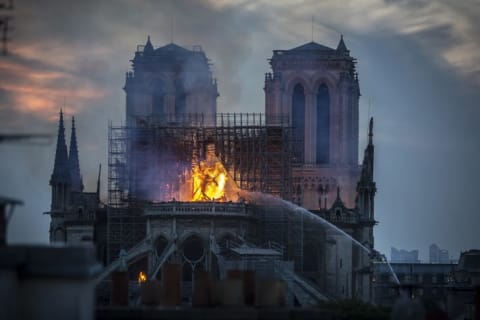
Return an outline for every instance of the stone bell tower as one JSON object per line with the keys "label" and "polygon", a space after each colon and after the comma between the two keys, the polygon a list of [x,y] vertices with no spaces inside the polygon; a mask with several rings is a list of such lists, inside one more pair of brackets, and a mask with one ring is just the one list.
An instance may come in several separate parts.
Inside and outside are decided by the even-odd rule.
{"label": "stone bell tower", "polygon": [[360,172],[358,161],[358,109],[360,92],[355,65],[356,61],[350,54],[341,36],[336,50],[314,42],[311,42],[289,50],[274,50],[270,63],[273,72],[266,74],[265,81],[266,112],[267,122],[273,124],[282,116],[288,116],[293,132],[294,159],[295,165],[293,172],[294,183],[293,198],[294,202],[312,210],[330,208],[335,201],[337,188],[341,189],[342,199],[348,207],[353,208],[355,204],[356,188]]}
{"label": "stone bell tower", "polygon": [[165,123],[184,122],[196,115],[201,116],[203,124],[210,125],[215,124],[216,110],[216,101],[218,94],[216,81],[212,76],[209,60],[199,46],[188,49],[172,43],[154,49],[149,37],[146,44],[138,47],[132,62],[132,71],[127,72],[125,85],[124,89],[126,93],[126,121],[128,127],[142,126],[148,122]]}

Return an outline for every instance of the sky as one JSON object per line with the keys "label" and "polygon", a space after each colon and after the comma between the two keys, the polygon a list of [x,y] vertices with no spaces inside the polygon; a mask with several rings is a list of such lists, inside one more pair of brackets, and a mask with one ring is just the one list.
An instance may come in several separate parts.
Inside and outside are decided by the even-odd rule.
{"label": "sky", "polygon": [[476,200],[479,195],[480,169],[480,125],[480,5],[478,1],[376,0],[304,0],[240,0],[112,1],[16,0],[8,56],[0,56],[0,133],[46,133],[54,135],[49,142],[40,144],[28,142],[0,144],[0,195],[22,199],[26,203],[15,210],[9,228],[9,243],[48,243],[49,217],[50,196],[49,179],[52,173],[59,108],[65,109],[68,140],[71,116],[75,116],[81,168],[86,190],[95,191],[99,163],[103,164],[101,197],[106,198],[107,134],[108,123],[120,124],[124,119],[125,97],[122,87],[137,45],[144,44],[149,34],[155,47],[173,42],[186,47],[200,44],[211,61],[214,76],[218,79],[219,96],[218,112],[264,112],[263,74],[270,71],[268,61],[274,49],[289,49],[311,41],[313,15],[313,41],[335,48],[342,33],[351,55],[357,58],[361,92],[360,107],[360,160],[366,143],[368,117],[374,116],[375,174],[377,189],[375,215],[379,223],[375,228],[375,247],[389,256],[391,246],[404,249],[419,249],[421,260],[428,260],[428,246],[433,243],[449,250],[452,258],[458,258],[460,251],[480,247],[480,214]]}

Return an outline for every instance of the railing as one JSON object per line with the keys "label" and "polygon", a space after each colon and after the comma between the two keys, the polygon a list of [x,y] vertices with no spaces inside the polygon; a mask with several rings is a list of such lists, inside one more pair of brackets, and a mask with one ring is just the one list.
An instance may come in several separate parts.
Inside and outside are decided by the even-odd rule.
{"label": "railing", "polygon": [[356,217],[352,216],[348,217],[344,216],[341,216],[339,217],[334,214],[332,215],[324,215],[324,218],[328,221],[334,223],[346,223],[351,224],[358,223],[359,220]]}
{"label": "railing", "polygon": [[148,215],[188,215],[197,214],[220,215],[236,215],[234,216],[242,215],[249,216],[254,214],[247,209],[244,203],[230,203],[208,202],[169,202],[167,203],[151,203],[146,209],[145,214]]}

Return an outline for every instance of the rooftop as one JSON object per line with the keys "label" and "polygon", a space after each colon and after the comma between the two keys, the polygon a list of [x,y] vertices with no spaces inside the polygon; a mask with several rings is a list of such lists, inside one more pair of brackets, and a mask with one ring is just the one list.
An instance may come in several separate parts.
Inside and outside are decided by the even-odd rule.
{"label": "rooftop", "polygon": [[298,51],[334,51],[336,50],[331,48],[315,42],[313,41],[310,42],[305,44],[286,51],[291,51],[289,52]]}

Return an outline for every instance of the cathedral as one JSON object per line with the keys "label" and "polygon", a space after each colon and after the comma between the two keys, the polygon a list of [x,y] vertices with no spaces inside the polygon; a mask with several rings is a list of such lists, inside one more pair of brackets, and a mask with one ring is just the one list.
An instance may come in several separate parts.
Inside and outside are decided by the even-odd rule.
{"label": "cathedral", "polygon": [[[173,43],[155,48],[149,38],[144,46],[138,46],[132,60],[132,70],[127,72],[124,89],[126,96],[126,123],[119,127],[109,126],[108,204],[101,204],[99,197],[100,179],[95,192],[84,192],[80,171],[74,119],[72,118],[70,148],[67,152],[63,114],[60,113],[55,161],[50,183],[52,191],[50,241],[71,244],[85,242],[94,243],[105,268],[99,283],[120,266],[127,264],[133,280],[138,270],[144,270],[150,278],[160,277],[159,271],[166,262],[178,263],[181,267],[184,300],[190,301],[194,270],[204,270],[219,278],[225,277],[226,271],[241,268],[255,270],[257,277],[275,276],[287,283],[290,303],[305,305],[331,299],[357,299],[373,301],[373,269],[369,250],[373,252],[374,204],[376,189],[374,174],[373,119],[370,119],[367,147],[359,164],[359,104],[360,92],[356,63],[341,36],[336,49],[312,42],[287,50],[274,50],[270,62],[271,71],[265,74],[265,107],[263,113],[217,113],[217,83],[210,69],[209,60],[201,47],[186,48]],[[299,214],[303,209],[311,215]]]}

